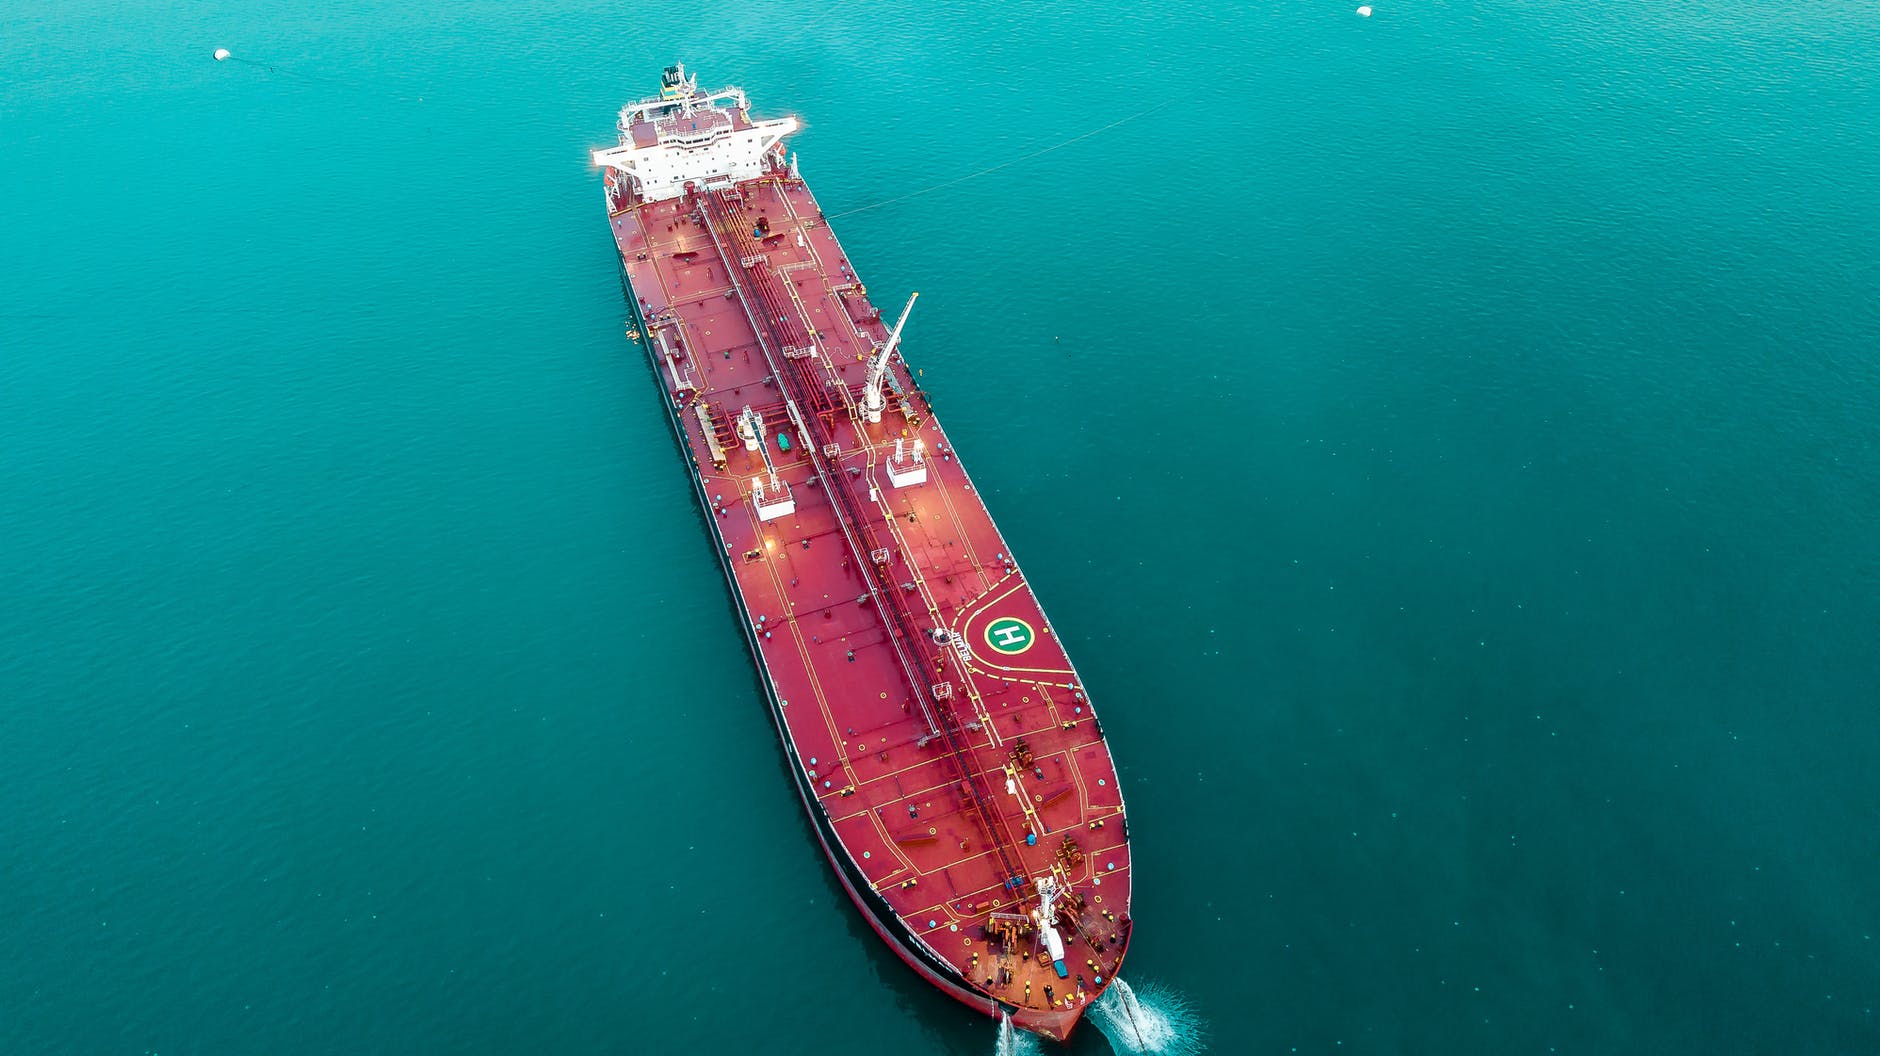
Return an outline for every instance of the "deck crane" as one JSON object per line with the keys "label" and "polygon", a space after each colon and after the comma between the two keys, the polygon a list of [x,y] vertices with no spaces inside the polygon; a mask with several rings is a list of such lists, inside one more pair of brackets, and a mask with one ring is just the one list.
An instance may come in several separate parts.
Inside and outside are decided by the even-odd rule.
{"label": "deck crane", "polygon": [[764,440],[765,427],[761,415],[747,403],[742,409],[736,421],[736,431],[746,450],[759,453],[765,466],[766,476],[751,478],[752,496],[760,521],[768,521],[784,514],[794,512],[795,507],[789,486],[780,479]]}
{"label": "deck crane", "polygon": [[1040,902],[1039,907],[1031,912],[1038,929],[1040,939],[1059,979],[1068,978],[1068,970],[1064,962],[1065,949],[1062,938],[1056,927],[1056,901],[1064,894],[1063,890],[1051,875],[1033,878]]}
{"label": "deck crane", "polygon": [[911,295],[886,343],[878,347],[869,364],[868,379],[863,392],[863,407],[868,423],[880,423],[885,399],[882,389],[890,359],[899,342],[901,332],[913,304],[919,295],[917,291]]}

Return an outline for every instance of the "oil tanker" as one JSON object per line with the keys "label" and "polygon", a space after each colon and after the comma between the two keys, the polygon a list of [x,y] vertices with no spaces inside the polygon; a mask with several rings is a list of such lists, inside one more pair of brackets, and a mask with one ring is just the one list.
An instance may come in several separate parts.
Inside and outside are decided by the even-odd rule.
{"label": "oil tanker", "polygon": [[744,90],[701,91],[682,65],[665,69],[659,92],[620,111],[617,146],[595,151],[630,312],[626,330],[650,364],[754,658],[786,762],[824,855],[871,927],[918,974],[968,1007],[1060,1041],[1116,976],[1130,940],[1132,864],[1117,769],[1086,689],[901,348],[915,293],[888,326],[783,143],[800,125],[794,117],[753,118]]}

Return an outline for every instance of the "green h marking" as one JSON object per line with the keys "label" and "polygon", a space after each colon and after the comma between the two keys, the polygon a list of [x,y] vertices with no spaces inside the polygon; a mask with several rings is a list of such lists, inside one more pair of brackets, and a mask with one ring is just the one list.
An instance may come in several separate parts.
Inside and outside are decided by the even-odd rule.
{"label": "green h marking", "polygon": [[1023,620],[1012,617],[1001,617],[993,621],[987,626],[985,637],[987,644],[996,652],[1007,655],[1017,655],[1029,649],[1035,641],[1035,634],[1031,626]]}

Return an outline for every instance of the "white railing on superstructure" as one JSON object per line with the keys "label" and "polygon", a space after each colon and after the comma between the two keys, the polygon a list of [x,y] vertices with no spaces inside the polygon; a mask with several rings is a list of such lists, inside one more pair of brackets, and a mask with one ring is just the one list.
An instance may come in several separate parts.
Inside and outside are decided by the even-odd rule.
{"label": "white railing on superstructure", "polygon": [[620,145],[592,152],[594,164],[617,170],[640,201],[661,201],[681,196],[687,183],[700,187],[755,178],[787,167],[780,141],[801,127],[793,116],[752,122],[748,115],[748,99],[742,88],[728,87],[713,93],[700,92],[680,65],[670,70],[662,95],[643,99],[622,109],[619,120]]}

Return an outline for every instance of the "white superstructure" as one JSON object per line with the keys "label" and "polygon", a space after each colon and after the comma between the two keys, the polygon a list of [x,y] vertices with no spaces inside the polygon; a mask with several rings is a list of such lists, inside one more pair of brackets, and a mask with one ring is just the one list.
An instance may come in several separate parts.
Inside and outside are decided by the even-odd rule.
{"label": "white superstructure", "polygon": [[697,90],[696,77],[687,76],[682,65],[666,69],[659,97],[646,99],[622,109],[619,122],[620,146],[592,152],[594,163],[615,171],[614,185],[642,201],[659,201],[680,196],[689,182],[702,190],[738,182],[781,169],[785,164],[781,140],[799,128],[799,122],[791,117],[752,122],[748,115],[748,99],[742,90],[733,86],[708,95]]}

